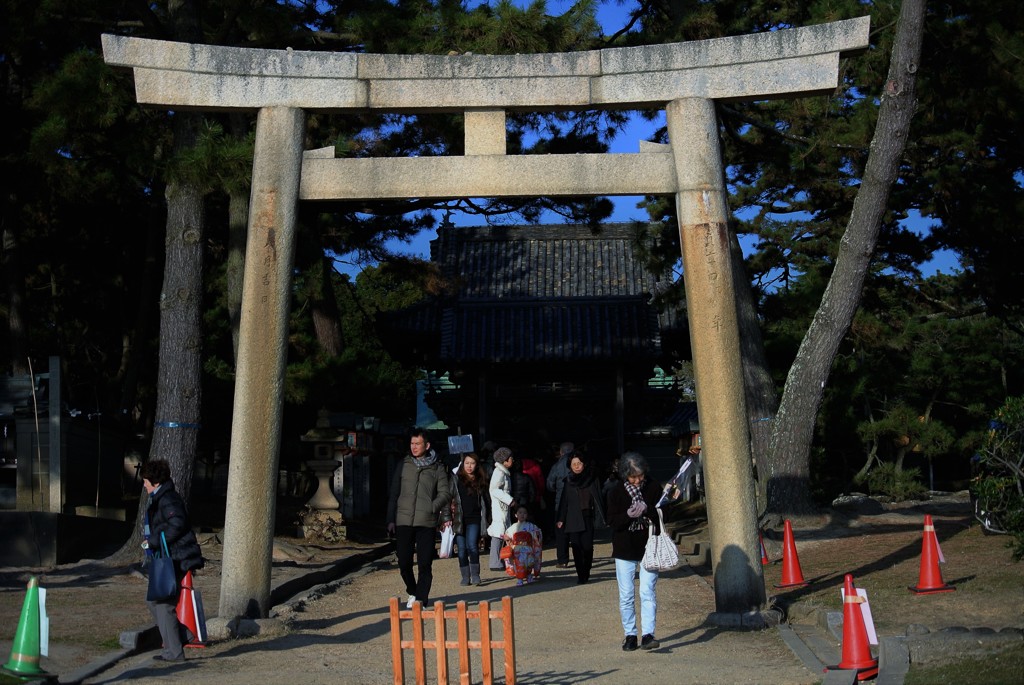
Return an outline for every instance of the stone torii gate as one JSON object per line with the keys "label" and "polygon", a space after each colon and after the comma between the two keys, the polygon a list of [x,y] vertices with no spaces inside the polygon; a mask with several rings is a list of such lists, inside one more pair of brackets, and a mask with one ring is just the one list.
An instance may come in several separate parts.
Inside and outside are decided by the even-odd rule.
{"label": "stone torii gate", "polygon": [[[258,111],[232,429],[219,620],[266,616],[269,609],[271,559],[288,317],[297,209],[299,200],[675,194],[704,453],[716,610],[711,619],[726,625],[762,625],[765,604],[727,227],[728,213],[714,101],[740,101],[827,93],[837,86],[840,55],[868,47],[869,17],[813,26],[703,41],[568,53],[516,55],[390,55],[250,49],[179,43],[106,35],[101,38],[106,63],[133,68],[138,103],[175,109]],[[462,111],[465,119],[465,156],[402,158],[335,158],[333,148],[302,151],[306,110],[396,113]],[[506,111],[665,108],[670,145],[640,143],[640,154],[506,155]]]}

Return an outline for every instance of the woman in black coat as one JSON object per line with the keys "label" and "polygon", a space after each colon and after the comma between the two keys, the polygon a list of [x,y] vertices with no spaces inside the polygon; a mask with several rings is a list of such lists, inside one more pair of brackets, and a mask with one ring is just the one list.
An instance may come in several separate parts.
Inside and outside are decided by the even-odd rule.
{"label": "woman in black coat", "polygon": [[[655,649],[661,645],[655,637],[655,628],[657,608],[656,589],[658,573],[646,570],[641,563],[649,535],[649,526],[653,523],[655,534],[660,533],[660,522],[655,508],[662,491],[657,483],[648,477],[648,464],[643,456],[635,452],[629,452],[621,456],[619,464],[620,483],[608,492],[607,521],[612,530],[612,555],[614,559],[618,589],[620,616],[625,636],[622,646],[623,651]],[[642,637],[638,646],[634,580],[639,569]]]}
{"label": "woman in black coat", "polygon": [[587,458],[582,453],[573,452],[568,459],[569,473],[565,478],[556,524],[557,528],[564,530],[568,537],[577,575],[577,584],[588,583],[593,563],[595,522],[604,520],[604,503],[597,474]]}
{"label": "woman in black coat", "polygon": [[[176,491],[170,475],[170,468],[166,460],[151,460],[144,464],[140,472],[149,500],[146,511],[144,533],[149,553],[153,554],[162,549],[161,533],[174,563],[179,588],[186,572],[202,568],[204,561],[183,500]],[[171,597],[165,600],[147,601],[148,607],[156,622],[163,641],[163,652],[153,658],[159,661],[184,661],[183,642],[191,639],[186,628],[178,622],[176,611],[178,592]]]}
{"label": "woman in black coat", "polygon": [[474,453],[466,453],[454,475],[451,489],[453,493],[453,525],[461,576],[460,585],[480,585],[480,574],[479,544],[481,531],[488,527],[489,484],[479,463],[479,457]]}

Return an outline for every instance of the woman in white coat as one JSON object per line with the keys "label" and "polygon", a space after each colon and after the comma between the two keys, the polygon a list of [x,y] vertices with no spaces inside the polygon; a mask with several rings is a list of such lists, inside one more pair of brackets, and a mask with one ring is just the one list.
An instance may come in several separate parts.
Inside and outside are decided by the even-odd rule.
{"label": "woman in white coat", "polygon": [[499,447],[493,454],[495,465],[489,482],[490,508],[491,521],[486,531],[491,538],[489,568],[493,571],[504,571],[505,568],[500,556],[504,533],[511,524],[511,515],[513,499],[511,494],[512,482],[510,470],[515,460],[510,449],[505,447]]}

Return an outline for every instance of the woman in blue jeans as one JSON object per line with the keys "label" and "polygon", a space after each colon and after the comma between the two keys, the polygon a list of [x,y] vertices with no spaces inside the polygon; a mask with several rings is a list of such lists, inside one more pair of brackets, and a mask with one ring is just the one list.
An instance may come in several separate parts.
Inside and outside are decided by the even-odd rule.
{"label": "woman in blue jeans", "polygon": [[454,509],[454,527],[461,577],[460,585],[478,585],[480,581],[479,546],[480,533],[487,525],[488,481],[479,465],[479,461],[476,453],[468,453],[463,458],[455,474],[455,483],[453,503]]}
{"label": "woman in blue jeans", "polygon": [[[607,493],[607,522],[612,530],[612,554],[615,564],[621,622],[625,635],[622,645],[624,651],[656,649],[661,645],[655,636],[657,607],[656,594],[657,572],[646,571],[641,564],[649,534],[649,525],[653,523],[656,533],[660,532],[660,524],[655,508],[661,493],[661,487],[648,477],[648,464],[643,456],[635,452],[622,454],[619,465],[620,482]],[[641,637],[638,645],[634,581],[639,570]]]}

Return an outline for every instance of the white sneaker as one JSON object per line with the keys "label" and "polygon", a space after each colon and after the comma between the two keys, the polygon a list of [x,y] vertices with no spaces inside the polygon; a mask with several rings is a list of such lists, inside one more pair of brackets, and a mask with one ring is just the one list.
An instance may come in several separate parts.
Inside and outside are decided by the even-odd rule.
{"label": "white sneaker", "polygon": [[417,601],[415,596],[411,595],[409,595],[406,604],[407,609],[411,609],[416,601]]}

